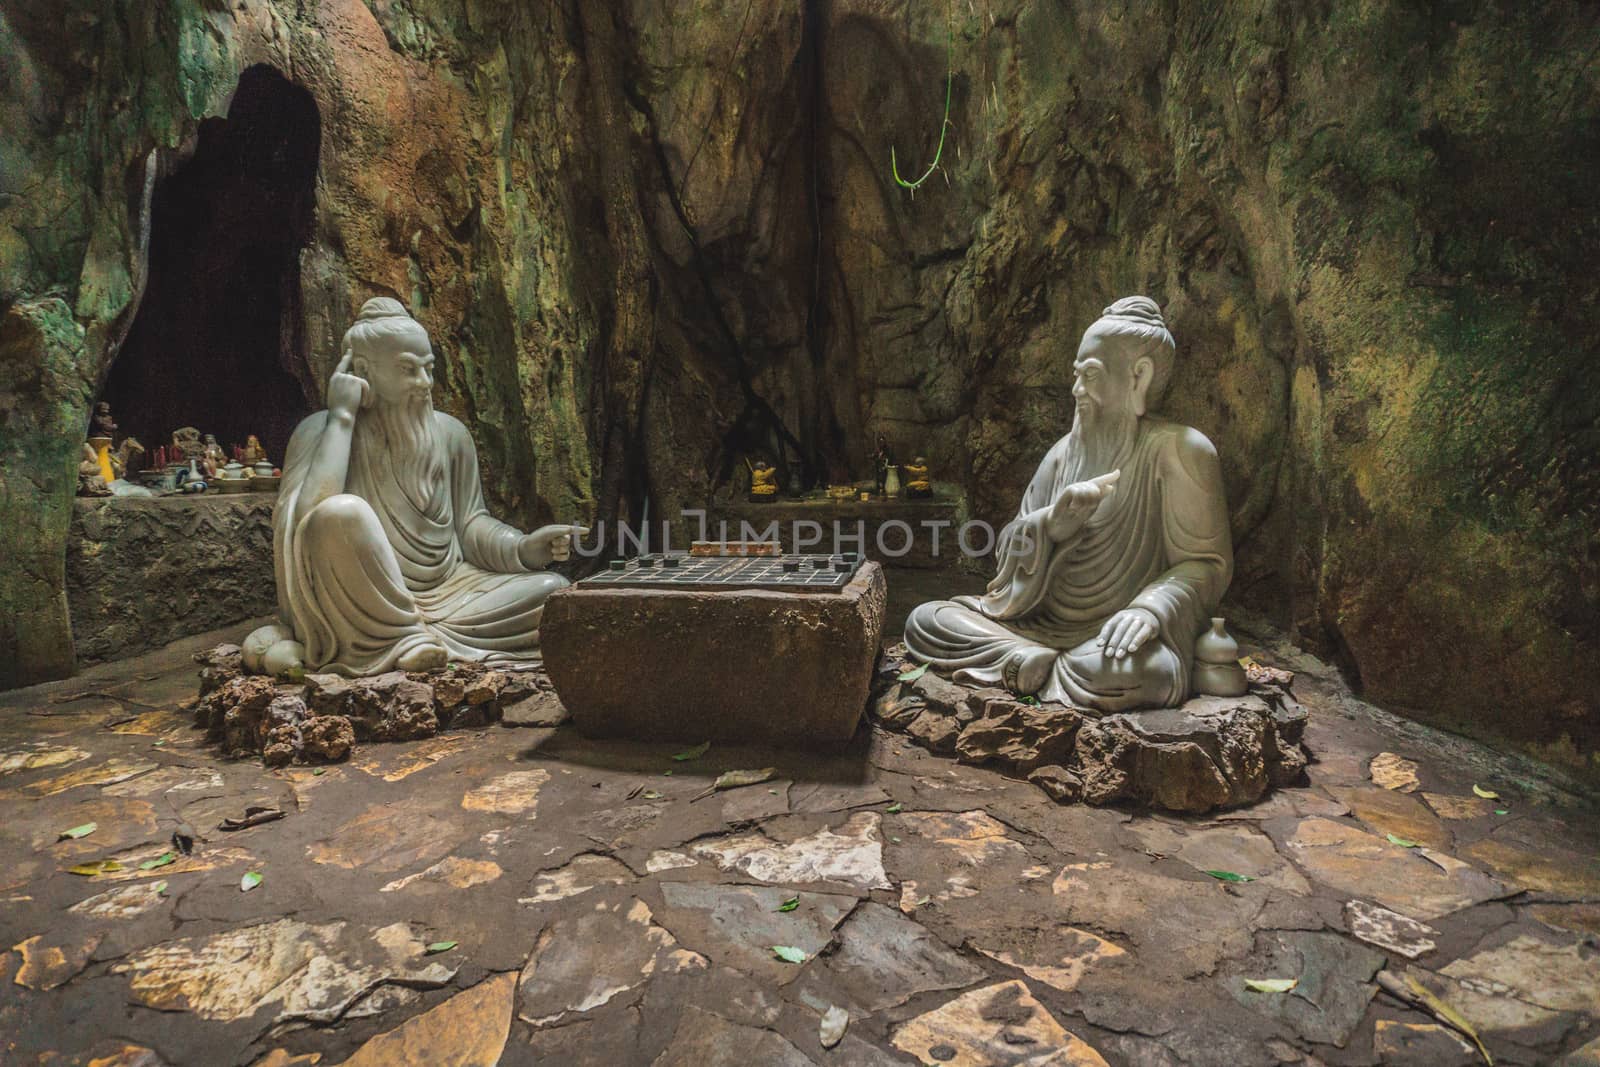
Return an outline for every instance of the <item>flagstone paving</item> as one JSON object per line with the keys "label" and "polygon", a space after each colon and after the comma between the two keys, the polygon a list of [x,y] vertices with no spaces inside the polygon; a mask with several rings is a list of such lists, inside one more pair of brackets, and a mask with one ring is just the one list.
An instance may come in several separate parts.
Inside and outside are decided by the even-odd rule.
{"label": "flagstone paving", "polygon": [[[677,746],[588,742],[548,712],[416,742],[364,745],[343,765],[272,769],[218,758],[184,714],[195,671],[188,653],[232,632],[97,669],[78,679],[0,695],[0,1063],[113,1067],[176,1065],[867,1065],[1452,1065],[1482,1062],[1474,1043],[1420,1005],[1430,996],[1457,1012],[1500,1064],[1600,1063],[1600,827],[1596,805],[1532,764],[1429,731],[1361,704],[1323,667],[1284,646],[1246,648],[1262,662],[1295,669],[1314,761],[1302,783],[1246,808],[1194,819],[1055,804],[1033,784],[935,755],[898,736],[864,729],[850,748],[826,756],[722,745],[686,760]],[[767,780],[705,796],[723,771],[771,767]],[[1253,989],[1270,978],[1295,981],[1282,993]]]}

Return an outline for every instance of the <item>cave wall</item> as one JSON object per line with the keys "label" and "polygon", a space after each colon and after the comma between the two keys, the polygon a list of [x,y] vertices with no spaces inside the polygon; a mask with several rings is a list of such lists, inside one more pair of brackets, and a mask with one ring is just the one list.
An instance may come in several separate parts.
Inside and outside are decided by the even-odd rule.
{"label": "cave wall", "polygon": [[[876,432],[964,487],[976,516],[1004,518],[1036,461],[1070,421],[1070,365],[1079,334],[1115,296],[1145,291],[1164,306],[1180,349],[1166,414],[1202,428],[1221,449],[1240,566],[1232,596],[1343,663],[1373,700],[1591,770],[1600,735],[1600,688],[1584,670],[1600,648],[1600,467],[1596,178],[1600,12],[1575,2],[1379,3],[815,0],[789,5],[723,0],[506,5],[484,0],[148,2],[107,14],[91,3],[0,5],[10,67],[0,97],[14,152],[0,153],[0,523],[27,530],[17,564],[0,577],[0,684],[70,670],[60,565],[77,435],[139,292],[143,161],[183,152],[202,116],[223,114],[241,69],[266,61],[315,94],[324,126],[315,233],[301,264],[309,375],[324,380],[351,310],[370,294],[398,295],[429,328],[441,355],[440,403],[474,428],[492,504],[514,519],[673,512],[731,490],[742,456],[764,451],[807,482],[862,473]],[[953,100],[940,169],[913,195],[889,178],[890,147],[908,175],[931,160],[942,116],[948,45]]]}

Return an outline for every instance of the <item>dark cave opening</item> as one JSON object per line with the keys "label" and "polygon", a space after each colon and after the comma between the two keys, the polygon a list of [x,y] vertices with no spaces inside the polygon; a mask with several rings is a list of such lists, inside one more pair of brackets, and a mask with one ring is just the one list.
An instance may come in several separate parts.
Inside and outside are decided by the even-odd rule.
{"label": "dark cave opening", "polygon": [[312,235],[321,119],[312,94],[266,64],[243,71],[226,118],[208,118],[200,124],[193,153],[157,183],[152,200],[147,282],[138,311],[98,399],[109,402],[121,435],[135,436],[146,448],[145,466],[176,429],[188,426],[215,435],[226,451],[255,433],[275,464],[281,464],[293,427],[312,409],[298,257]]}

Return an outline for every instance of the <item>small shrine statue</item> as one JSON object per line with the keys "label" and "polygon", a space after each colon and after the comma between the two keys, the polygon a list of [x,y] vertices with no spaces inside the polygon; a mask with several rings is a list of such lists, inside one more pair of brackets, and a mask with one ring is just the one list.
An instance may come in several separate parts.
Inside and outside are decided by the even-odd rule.
{"label": "small shrine statue", "polygon": [[114,441],[118,427],[111,414],[111,409],[108,402],[101,401],[96,404],[91,422],[91,437],[103,437]]}
{"label": "small shrine statue", "polygon": [[885,495],[889,469],[894,464],[893,455],[884,436],[881,433],[877,435],[874,456],[874,463],[876,492],[879,497]]}
{"label": "small shrine statue", "polygon": [[543,602],[568,580],[544,568],[570,556],[572,538],[585,532],[583,526],[548,525],[527,535],[489,515],[481,491],[476,447],[463,423],[431,405],[434,356],[426,331],[392,298],[368,300],[344,338],[343,355],[328,384],[327,409],[301,421],[288,446],[274,518],[279,623],[252,632],[243,647],[246,668],[284,677],[304,669],[352,676],[443,667],[447,661],[537,660]]}
{"label": "small shrine statue", "polygon": [[256,435],[250,433],[240,456],[240,461],[247,469],[269,458]]}
{"label": "small shrine statue", "polygon": [[78,469],[77,496],[101,497],[113,495],[105,474],[110,467],[102,467],[102,451],[89,441],[84,443]]}
{"label": "small shrine statue", "polygon": [[912,657],[955,672],[955,678],[1087,708],[1114,711],[1180,705],[1193,693],[1196,646],[1232,577],[1233,555],[1219,462],[1213,444],[1198,431],[1146,413],[1158,404],[1173,372],[1175,344],[1154,301],[1130,296],[1112,304],[1084,335],[1074,363],[1076,409],[1070,432],[1048,451],[1024,494],[1017,515],[997,539],[998,573],[985,595],[922,604],[910,614],[904,635]]}
{"label": "small shrine statue", "polygon": [[204,449],[201,460],[201,470],[208,481],[215,479],[223,467],[228,463],[228,459],[214,434],[204,434]]}
{"label": "small shrine statue", "polygon": [[193,427],[183,427],[173,431],[171,453],[168,457],[169,464],[182,464],[187,465],[203,456],[206,450],[200,432]]}
{"label": "small shrine statue", "polygon": [[933,496],[927,461],[924,457],[918,456],[903,467],[905,478],[903,489],[905,497],[909,499],[927,499]]}
{"label": "small shrine statue", "polygon": [[758,460],[751,468],[751,483],[748,499],[752,502],[765,503],[777,500],[778,486],[777,481],[778,473],[776,469],[764,460]]}

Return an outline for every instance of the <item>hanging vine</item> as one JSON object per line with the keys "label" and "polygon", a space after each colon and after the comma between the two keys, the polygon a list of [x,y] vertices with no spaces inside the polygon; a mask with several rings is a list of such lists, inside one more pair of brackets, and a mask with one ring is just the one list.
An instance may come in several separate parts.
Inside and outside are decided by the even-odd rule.
{"label": "hanging vine", "polygon": [[953,84],[953,11],[947,6],[947,71],[944,110],[934,157],[926,170],[914,180],[908,180],[899,174],[895,149],[891,144],[891,172],[896,184],[914,193],[938,168],[950,121]]}

